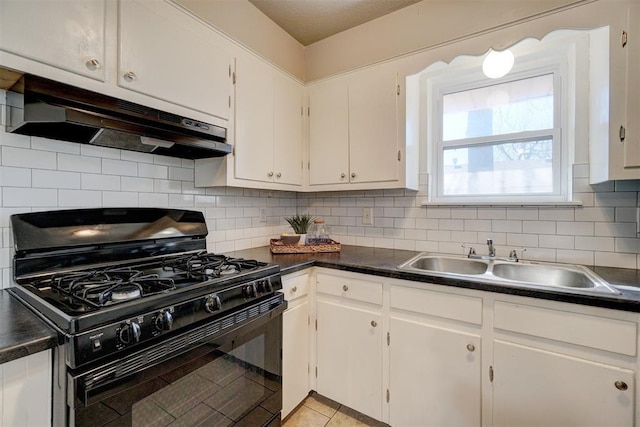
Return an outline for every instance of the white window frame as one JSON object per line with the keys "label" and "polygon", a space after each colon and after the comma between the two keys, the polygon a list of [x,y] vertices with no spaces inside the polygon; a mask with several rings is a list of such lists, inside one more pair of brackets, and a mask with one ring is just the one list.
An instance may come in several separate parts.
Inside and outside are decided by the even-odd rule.
{"label": "white window frame", "polygon": [[[499,79],[489,79],[482,74],[481,67],[483,57],[458,57],[445,66],[440,63],[423,71],[420,75],[420,109],[424,112],[420,129],[422,144],[426,148],[428,183],[428,198],[425,204],[471,204],[538,205],[572,203],[572,167],[576,132],[575,123],[579,120],[588,120],[575,113],[584,114],[578,106],[588,101],[588,95],[577,88],[577,80],[588,79],[588,67],[577,66],[579,55],[589,56],[589,32],[563,30],[552,33],[541,41],[528,39],[515,45],[511,48],[516,58],[516,63],[510,73]],[[553,73],[554,79],[554,123],[552,131],[547,131],[464,139],[455,141],[442,141],[442,97],[447,94],[536,76]],[[456,145],[487,144],[493,141],[517,141],[545,135],[552,135],[554,143],[552,165],[554,176],[552,193],[463,195],[443,195],[443,153],[445,148]]]}

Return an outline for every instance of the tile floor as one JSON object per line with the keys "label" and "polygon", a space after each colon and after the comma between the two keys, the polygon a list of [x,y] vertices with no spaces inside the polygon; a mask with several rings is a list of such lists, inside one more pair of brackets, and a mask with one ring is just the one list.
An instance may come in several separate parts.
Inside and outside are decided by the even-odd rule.
{"label": "tile floor", "polygon": [[375,427],[388,427],[388,425],[372,419],[369,417],[313,392],[303,402],[299,407],[295,410],[284,420],[283,427],[362,427],[366,426]]}

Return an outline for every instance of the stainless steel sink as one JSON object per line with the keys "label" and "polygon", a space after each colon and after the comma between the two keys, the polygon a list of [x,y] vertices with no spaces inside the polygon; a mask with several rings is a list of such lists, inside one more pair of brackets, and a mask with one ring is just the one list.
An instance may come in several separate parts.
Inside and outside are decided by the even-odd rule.
{"label": "stainless steel sink", "polygon": [[408,266],[414,269],[447,273],[475,275],[483,274],[487,271],[488,265],[484,262],[462,258],[457,258],[437,256],[425,256],[417,259]]}
{"label": "stainless steel sink", "polygon": [[486,259],[478,260],[461,257],[438,255],[423,253],[400,265],[400,269],[417,273],[436,276],[456,278],[479,282],[533,288],[561,290],[573,293],[600,293],[612,295],[620,295],[619,291],[613,288],[605,281],[590,270],[582,266],[554,264],[550,263],[516,262],[494,259]]}

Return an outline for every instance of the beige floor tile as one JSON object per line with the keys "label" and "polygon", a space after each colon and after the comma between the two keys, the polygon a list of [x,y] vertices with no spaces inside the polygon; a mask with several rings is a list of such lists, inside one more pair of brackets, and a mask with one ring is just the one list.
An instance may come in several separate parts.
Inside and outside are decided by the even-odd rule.
{"label": "beige floor tile", "polygon": [[301,406],[283,423],[283,427],[324,427],[330,418],[305,406]]}
{"label": "beige floor tile", "polygon": [[347,407],[341,406],[337,413],[333,416],[327,425],[327,427],[385,427],[387,424],[380,422]]}
{"label": "beige floor tile", "polygon": [[309,397],[308,396],[302,404],[330,418],[335,415],[337,411],[340,406],[340,404],[332,400],[322,396],[314,392]]}

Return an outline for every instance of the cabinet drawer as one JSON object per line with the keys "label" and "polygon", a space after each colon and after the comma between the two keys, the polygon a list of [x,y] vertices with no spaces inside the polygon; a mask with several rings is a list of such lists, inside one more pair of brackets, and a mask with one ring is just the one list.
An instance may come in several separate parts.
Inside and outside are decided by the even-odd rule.
{"label": "cabinet drawer", "polygon": [[554,340],[617,353],[630,356],[636,356],[637,340],[637,324],[632,322],[562,311],[496,301],[494,305],[494,324],[495,328]]}
{"label": "cabinet drawer", "polygon": [[482,298],[465,296],[447,293],[401,286],[392,286],[390,292],[390,304],[392,309],[399,309],[475,324],[482,325]]}
{"label": "cabinet drawer", "polygon": [[309,274],[304,274],[299,276],[293,277],[283,277],[282,283],[285,300],[289,301],[293,301],[297,298],[307,295],[309,291]]}
{"label": "cabinet drawer", "polygon": [[373,304],[382,305],[382,283],[344,277],[322,274],[317,274],[317,292],[332,295],[355,300],[366,302]]}

